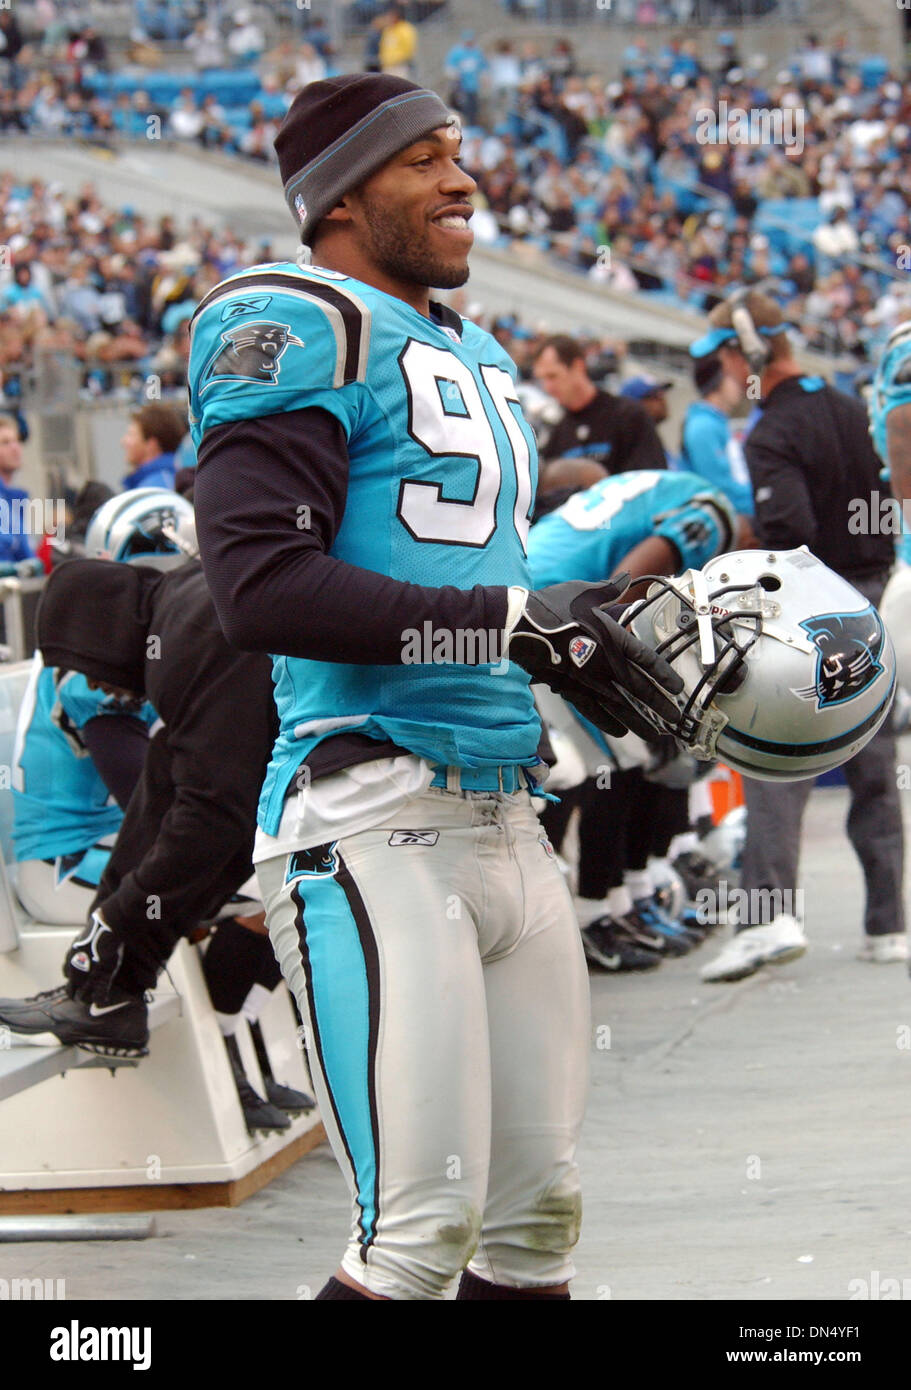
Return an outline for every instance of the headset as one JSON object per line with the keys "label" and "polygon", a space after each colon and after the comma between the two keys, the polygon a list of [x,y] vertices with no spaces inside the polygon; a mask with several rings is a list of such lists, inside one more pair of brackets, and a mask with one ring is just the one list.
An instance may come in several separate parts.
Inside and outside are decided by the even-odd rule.
{"label": "headset", "polygon": [[768,340],[763,338],[757,329],[749,309],[747,301],[749,294],[761,287],[757,285],[739,288],[729,299],[732,326],[737,336],[738,344],[752,371],[760,374],[772,359],[772,347]]}

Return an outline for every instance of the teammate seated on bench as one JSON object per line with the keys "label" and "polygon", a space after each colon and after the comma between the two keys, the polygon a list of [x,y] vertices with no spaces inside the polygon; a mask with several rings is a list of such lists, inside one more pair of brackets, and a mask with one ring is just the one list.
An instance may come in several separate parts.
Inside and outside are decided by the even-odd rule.
{"label": "teammate seated on bench", "polygon": [[[46,662],[83,673],[89,684],[121,699],[149,699],[165,723],[149,742],[144,766],[95,898],[88,928],[72,943],[65,962],[66,985],[28,1000],[0,1000],[0,1021],[8,1026],[13,1042],[47,1040],[79,1045],[106,1056],[128,1058],[146,1055],[149,1034],[145,991],[151,989],[180,936],[215,918],[250,876],[256,802],[275,731],[270,664],[265,656],[238,653],[225,643],[197,560],[165,573],[144,566],[74,559],[51,574],[38,614],[38,642]],[[235,970],[225,937],[215,960]],[[310,1098],[294,1092],[294,1109],[311,1108]],[[214,961],[207,974],[212,988]],[[254,980],[248,979],[242,1005]]]}
{"label": "teammate seated on bench", "polygon": [[83,674],[46,666],[37,652],[18,717],[12,775],[14,817],[12,834],[16,863],[15,888],[26,911],[41,923],[72,926],[87,919],[128,801],[142,770],[150,728],[157,717],[150,703],[125,702],[89,686]]}

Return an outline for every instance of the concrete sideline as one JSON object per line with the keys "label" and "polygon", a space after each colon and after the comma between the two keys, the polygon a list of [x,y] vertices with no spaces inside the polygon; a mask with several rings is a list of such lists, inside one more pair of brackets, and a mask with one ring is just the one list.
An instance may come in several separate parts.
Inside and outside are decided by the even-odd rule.
{"label": "concrete sideline", "polygon": [[[573,1295],[580,1300],[847,1300],[863,1280],[911,1277],[911,1218],[907,1210],[907,1104],[911,1052],[900,1047],[902,1028],[911,1029],[911,983],[902,965],[877,967],[854,961],[862,907],[861,878],[842,834],[847,794],[836,788],[815,793],[807,816],[804,883],[811,951],[803,958],[729,986],[701,984],[698,971],[723,940],[724,927],[693,954],[641,977],[592,976],[594,1023],[591,1097],[581,1149],[585,1209]],[[14,1263],[20,1275],[66,1277],[67,1298],[298,1299],[314,1294],[337,1262],[348,1220],[348,1195],[329,1148],[324,1145],[238,1209],[162,1214],[156,1220],[161,1238],[137,1251],[102,1243],[71,1250],[48,1242],[18,1247]],[[597,1049],[597,1026],[611,1027],[611,1049]],[[0,1251],[0,1276],[9,1275],[10,1256]]]}

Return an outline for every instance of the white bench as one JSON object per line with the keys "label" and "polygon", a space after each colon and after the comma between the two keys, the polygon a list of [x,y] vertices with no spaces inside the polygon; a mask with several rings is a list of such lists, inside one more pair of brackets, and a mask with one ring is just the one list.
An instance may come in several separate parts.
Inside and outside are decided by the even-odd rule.
{"label": "white bench", "polygon": [[[103,1060],[76,1048],[11,1048],[9,1034],[0,1033],[0,1213],[148,1209],[172,1206],[233,1204],[265,1183],[325,1137],[317,1112],[294,1118],[289,1131],[251,1137],[245,1125],[222,1038],[210,1003],[197,948],[183,940],[174,952],[150,1007],[150,1055],[135,1067],[117,1067],[114,1080]],[[28,677],[29,662],[0,666],[0,769],[5,769],[0,796],[0,996],[21,997],[59,984],[67,942],[77,930],[30,920],[10,887],[12,798],[9,787],[17,713]],[[287,990],[277,988],[260,1021],[275,1074],[286,1084],[313,1093]],[[262,1079],[249,1030],[244,1023],[239,1034],[240,1049],[250,1081],[262,1093]]]}

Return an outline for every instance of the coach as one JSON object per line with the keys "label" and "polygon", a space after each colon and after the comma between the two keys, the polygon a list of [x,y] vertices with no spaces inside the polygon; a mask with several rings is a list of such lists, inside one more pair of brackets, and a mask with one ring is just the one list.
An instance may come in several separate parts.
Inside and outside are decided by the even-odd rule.
{"label": "coach", "polygon": [[[803,372],[793,358],[781,312],[774,300],[758,291],[740,292],[712,310],[709,332],[689,349],[697,359],[717,355],[723,373],[738,384],[744,397],[759,397],[760,414],[746,440],[745,451],[755,498],[755,526],[760,545],[774,551],[805,546],[878,606],[894,559],[893,540],[886,534],[857,535],[848,527],[858,502],[879,488],[880,464],[869,437],[867,414],[862,402]],[[733,941],[702,973],[705,980],[741,979],[766,962],[791,959],[803,953],[807,942],[793,905],[798,872],[801,822],[813,782],[774,783],[751,780],[744,785],[749,820],[741,876],[749,907]],[[903,835],[895,772],[895,748],[891,714],[873,740],[844,767],[851,798],[846,830],[863,869],[866,885],[865,938],[858,958],[878,962],[907,959],[902,893]]]}

